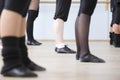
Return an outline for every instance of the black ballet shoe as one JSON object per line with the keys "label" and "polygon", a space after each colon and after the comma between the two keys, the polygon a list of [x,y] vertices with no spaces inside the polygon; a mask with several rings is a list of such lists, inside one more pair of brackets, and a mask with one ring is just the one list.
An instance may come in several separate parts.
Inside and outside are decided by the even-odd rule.
{"label": "black ballet shoe", "polygon": [[35,40],[30,40],[32,41],[27,41],[27,45],[40,45],[43,44]]}
{"label": "black ballet shoe", "polygon": [[89,54],[85,56],[80,58],[80,61],[83,62],[87,62],[100,63],[104,63],[106,62],[102,59],[95,56],[91,54]]}
{"label": "black ballet shoe", "polygon": [[67,46],[66,45],[62,48],[57,48],[56,46],[55,51],[55,52],[60,53],[69,54],[73,54],[77,52],[71,49]]}
{"label": "black ballet shoe", "polygon": [[38,65],[33,62],[30,62],[28,66],[27,64],[27,68],[31,70],[32,71],[46,71],[46,68],[43,67]]}
{"label": "black ballet shoe", "polygon": [[17,67],[9,70],[2,73],[1,74],[6,77],[37,77],[37,74],[36,74],[32,72],[28,69],[27,68],[22,66],[23,67]]}

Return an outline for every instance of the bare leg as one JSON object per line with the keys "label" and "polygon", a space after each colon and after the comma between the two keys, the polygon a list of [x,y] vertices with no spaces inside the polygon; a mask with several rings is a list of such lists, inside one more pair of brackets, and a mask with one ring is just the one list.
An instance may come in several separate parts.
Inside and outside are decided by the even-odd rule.
{"label": "bare leg", "polygon": [[[55,43],[58,44],[64,43],[63,38],[64,26],[64,21],[61,19],[56,19],[54,24],[54,28],[55,38]],[[64,47],[64,46],[63,45],[63,47]]]}

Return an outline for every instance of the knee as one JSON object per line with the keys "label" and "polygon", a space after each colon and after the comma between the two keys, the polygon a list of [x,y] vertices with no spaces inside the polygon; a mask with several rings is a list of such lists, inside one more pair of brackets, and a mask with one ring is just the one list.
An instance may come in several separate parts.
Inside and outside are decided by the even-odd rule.
{"label": "knee", "polygon": [[113,31],[116,33],[120,33],[119,27],[120,28],[118,24],[114,24],[113,27]]}

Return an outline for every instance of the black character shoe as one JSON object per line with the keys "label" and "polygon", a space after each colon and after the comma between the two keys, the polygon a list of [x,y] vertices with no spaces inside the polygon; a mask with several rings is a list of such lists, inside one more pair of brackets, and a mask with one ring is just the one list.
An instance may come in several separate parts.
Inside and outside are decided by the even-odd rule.
{"label": "black character shoe", "polygon": [[28,66],[27,64],[27,68],[31,70],[32,71],[45,71],[47,69],[43,67],[38,65],[33,62],[30,62]]}
{"label": "black character shoe", "polygon": [[27,45],[40,45],[43,44],[35,40],[31,40],[33,41],[27,41]]}
{"label": "black character shoe", "polygon": [[83,62],[87,62],[100,63],[104,63],[106,62],[102,59],[95,56],[91,54],[89,54],[85,56],[80,58],[80,61]]}
{"label": "black character shoe", "polygon": [[72,54],[77,52],[71,49],[66,46],[62,48],[57,48],[56,46],[55,51],[58,53],[69,53],[67,54],[71,53]]}
{"label": "black character shoe", "polygon": [[2,76],[11,77],[37,77],[37,74],[34,73],[30,71],[30,70],[23,66],[19,67],[17,67],[10,70],[6,71],[0,74],[4,75]]}

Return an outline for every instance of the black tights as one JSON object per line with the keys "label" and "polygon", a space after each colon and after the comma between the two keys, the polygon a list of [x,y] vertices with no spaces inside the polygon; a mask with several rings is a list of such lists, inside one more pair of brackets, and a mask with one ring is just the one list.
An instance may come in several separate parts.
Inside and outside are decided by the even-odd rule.
{"label": "black tights", "polygon": [[89,42],[88,38],[89,36],[89,31],[91,16],[92,14],[96,5],[97,0],[84,0],[86,1],[83,0],[83,2],[81,2],[80,10],[78,16],[76,20],[75,27],[75,34],[76,38],[77,52],[77,56],[82,57],[86,56],[86,55],[90,54],[89,45],[88,41]]}
{"label": "black tights", "polygon": [[91,17],[85,14],[81,14],[77,19],[76,22],[75,31],[76,37],[77,51],[77,55],[82,57],[83,56],[87,55],[85,54],[90,54],[89,46],[88,41],[89,29],[90,23],[90,19]]}

